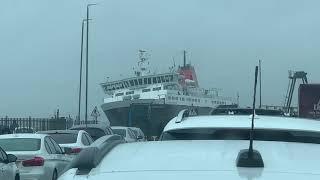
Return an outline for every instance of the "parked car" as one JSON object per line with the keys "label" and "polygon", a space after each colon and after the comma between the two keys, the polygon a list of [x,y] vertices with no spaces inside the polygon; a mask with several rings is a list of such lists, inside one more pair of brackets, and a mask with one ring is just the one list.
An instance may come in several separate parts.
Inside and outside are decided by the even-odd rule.
{"label": "parked car", "polygon": [[18,133],[16,134],[21,133],[19,134],[24,133],[34,133],[34,130],[32,128],[26,127],[18,127],[14,129],[14,133]]}
{"label": "parked car", "polygon": [[143,132],[140,128],[134,127],[130,127],[133,131],[139,142],[140,141],[146,141],[146,138]]}
{"label": "parked car", "polygon": [[[36,133],[41,134],[47,134],[51,136],[63,149],[69,153],[74,155],[77,154],[83,149],[90,146],[93,142],[93,140],[87,132],[82,130],[52,130],[48,131],[41,131]],[[70,152],[64,148],[70,149],[68,148],[71,148]]]}
{"label": "parked car", "polygon": [[86,124],[82,124],[80,125],[76,125],[70,128],[70,130],[83,130],[87,132],[92,138],[94,141],[103,136],[108,135],[112,135],[113,133],[111,127],[103,124],[90,124],[84,125]]}
{"label": "parked car", "polygon": [[48,135],[36,134],[12,134],[8,135],[0,135],[0,145],[7,153],[14,154],[17,158],[16,163],[19,169],[21,179],[56,180],[63,171],[66,166],[71,162],[71,158],[65,155],[62,150],[60,146],[56,143],[54,139]]}
{"label": "parked car", "polygon": [[113,133],[123,136],[125,140],[125,142],[135,142],[139,139],[136,138],[138,138],[135,134],[133,130],[129,127],[117,126],[112,126],[112,128],[111,126]]}
{"label": "parked car", "polygon": [[0,146],[0,179],[3,180],[20,180],[20,177],[19,170],[17,167],[15,161],[16,163],[17,158],[16,156],[12,154],[7,154]]}
{"label": "parked car", "polygon": [[183,113],[171,120],[166,127],[162,136],[164,141],[132,143],[115,143],[103,148],[97,148],[91,147],[80,153],[78,157],[69,170],[61,176],[60,180],[80,180],[84,177],[88,180],[102,180],[107,179],[118,180],[126,178],[144,180],[151,179],[162,180],[174,180],[178,179],[189,180],[199,179],[203,180],[216,179],[240,180],[245,179],[273,179],[280,180],[287,179],[296,180],[301,179],[316,180],[320,178],[320,166],[318,166],[320,149],[320,121],[304,119],[281,117],[256,116],[255,120],[254,133],[252,140],[253,156],[242,156],[243,152],[248,152],[252,117],[248,115],[242,116],[200,116],[190,117]]}

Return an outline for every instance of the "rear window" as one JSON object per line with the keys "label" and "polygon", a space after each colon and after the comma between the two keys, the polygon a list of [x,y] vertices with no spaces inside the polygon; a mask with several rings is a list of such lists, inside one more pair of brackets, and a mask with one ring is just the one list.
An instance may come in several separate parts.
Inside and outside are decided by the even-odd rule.
{"label": "rear window", "polygon": [[140,134],[139,133],[138,130],[134,129],[132,129],[133,132],[136,137]]}
{"label": "rear window", "polygon": [[106,135],[104,131],[98,128],[73,128],[71,129],[78,130],[84,130],[91,136],[93,140],[95,140],[101,137]]}
{"label": "rear window", "polygon": [[51,134],[48,134],[59,144],[67,144],[76,143],[77,139],[77,134],[69,133],[55,133]]}
{"label": "rear window", "polygon": [[6,139],[0,139],[0,147],[6,151],[36,151],[40,150],[41,142],[41,140],[40,139],[30,138],[10,138]]}
{"label": "rear window", "polygon": [[126,130],[124,129],[112,129],[112,131],[116,134],[123,136],[121,137],[126,137]]}
{"label": "rear window", "polygon": [[[198,129],[184,129],[165,132],[161,135],[161,140],[249,140],[250,134],[250,129],[216,129],[200,128]],[[261,141],[273,141],[290,142],[307,143],[311,143],[320,144],[320,133],[318,132],[303,131],[291,130],[285,130],[263,129],[254,129],[254,140]]]}

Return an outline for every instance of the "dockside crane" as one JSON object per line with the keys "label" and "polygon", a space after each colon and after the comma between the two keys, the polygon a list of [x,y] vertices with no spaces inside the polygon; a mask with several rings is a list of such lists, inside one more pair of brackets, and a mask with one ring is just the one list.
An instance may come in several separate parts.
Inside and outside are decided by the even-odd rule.
{"label": "dockside crane", "polygon": [[285,104],[284,109],[286,113],[290,114],[292,99],[295,87],[295,85],[297,81],[297,79],[301,79],[303,84],[308,84],[307,75],[307,73],[303,71],[299,71],[293,72],[295,71],[289,71],[289,83],[287,91]]}

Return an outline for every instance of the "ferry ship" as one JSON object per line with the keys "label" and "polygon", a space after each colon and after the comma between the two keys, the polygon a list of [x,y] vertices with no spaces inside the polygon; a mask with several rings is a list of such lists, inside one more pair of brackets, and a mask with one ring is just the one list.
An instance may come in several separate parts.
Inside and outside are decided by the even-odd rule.
{"label": "ferry ship", "polygon": [[194,68],[190,63],[186,64],[186,53],[184,50],[183,59],[183,65],[178,67],[172,66],[167,73],[151,73],[149,69],[149,62],[145,51],[140,50],[138,65],[134,72],[134,76],[127,78],[110,82],[100,83],[106,95],[101,106],[112,126],[121,126],[140,127],[147,137],[158,137],[169,120],[176,116],[179,111],[186,108],[191,109],[198,115],[208,115],[214,109],[220,107],[233,106],[237,106],[233,98],[220,96],[218,89],[208,89],[200,88],[198,82],[196,73]]}

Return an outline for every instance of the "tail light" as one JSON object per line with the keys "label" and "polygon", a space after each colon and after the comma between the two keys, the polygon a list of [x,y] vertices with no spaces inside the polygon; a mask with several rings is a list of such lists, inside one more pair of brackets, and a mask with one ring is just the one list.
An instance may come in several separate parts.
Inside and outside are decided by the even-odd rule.
{"label": "tail light", "polygon": [[33,166],[43,166],[44,164],[44,158],[40,157],[35,157],[32,159],[22,161],[22,165],[26,167]]}
{"label": "tail light", "polygon": [[79,152],[83,149],[79,148],[73,148],[71,151],[71,153],[76,153],[74,154],[81,153]]}

